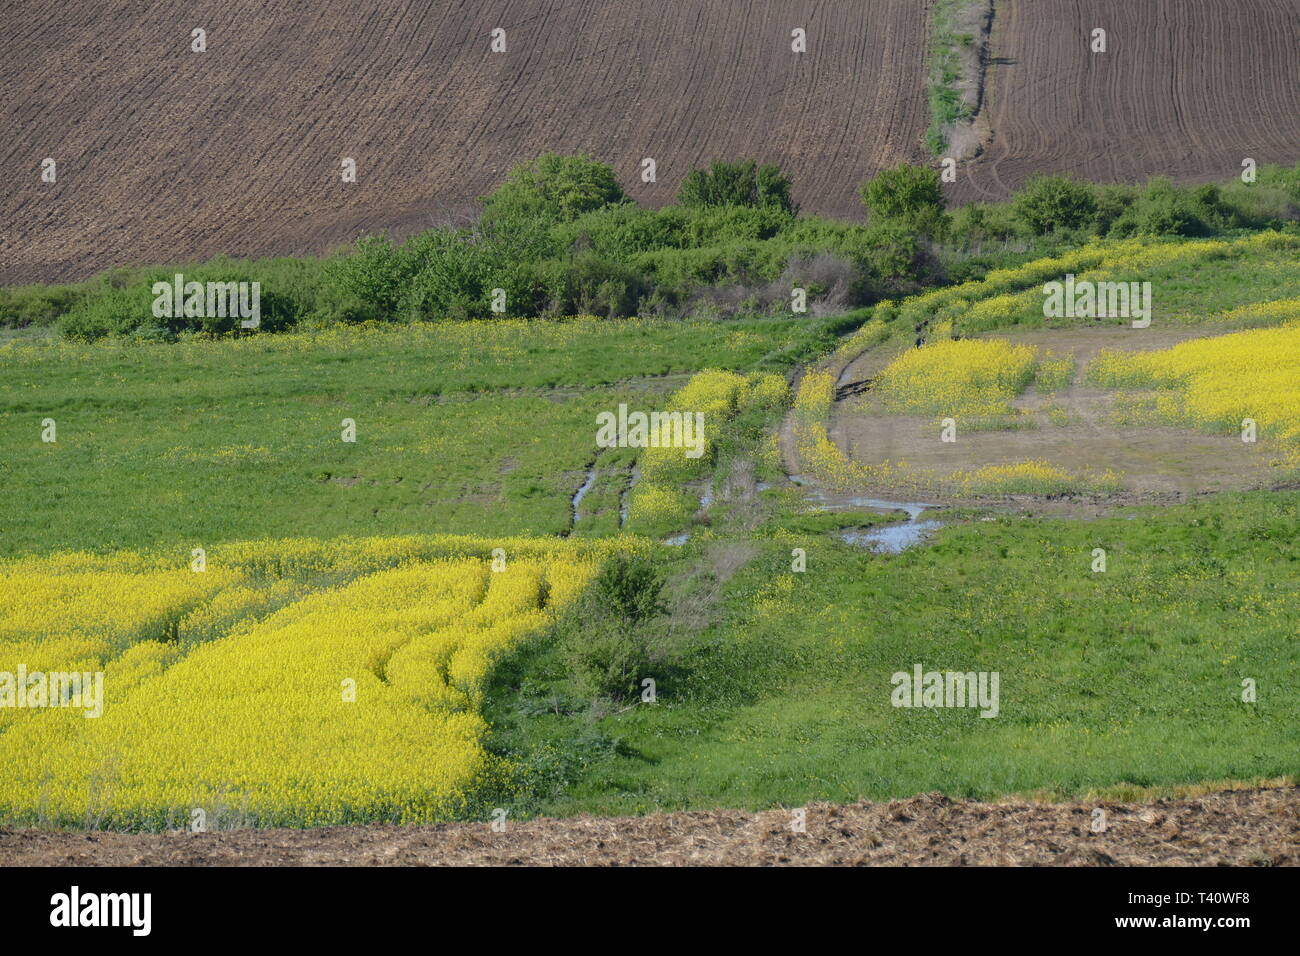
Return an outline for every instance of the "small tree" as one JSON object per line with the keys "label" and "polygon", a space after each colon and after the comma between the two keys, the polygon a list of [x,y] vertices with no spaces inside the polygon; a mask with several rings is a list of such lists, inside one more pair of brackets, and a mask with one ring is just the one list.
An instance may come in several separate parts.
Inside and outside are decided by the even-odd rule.
{"label": "small tree", "polygon": [[543,219],[547,224],[571,221],[584,214],[603,207],[628,201],[628,197],[617,181],[612,168],[587,156],[569,156],[546,154],[533,161],[515,166],[501,186],[484,198],[484,219],[485,223]]}
{"label": "small tree", "polygon": [[1065,176],[1045,176],[1032,177],[1017,195],[1012,204],[1016,216],[1036,235],[1043,235],[1061,229],[1076,229],[1092,223],[1097,211],[1096,200],[1088,186],[1077,183]]}
{"label": "small tree", "polygon": [[664,581],[661,574],[646,557],[618,556],[603,568],[590,587],[578,600],[559,624],[559,654],[579,692],[588,696],[625,700],[633,698],[639,692],[641,680],[650,675],[652,655],[646,623],[665,610],[660,598]]}
{"label": "small tree", "polygon": [[396,309],[412,278],[412,264],[401,248],[394,246],[385,235],[368,235],[359,239],[347,255],[332,261],[328,266],[329,272],[345,295],[351,296],[375,310],[382,317],[389,317]]}
{"label": "small tree", "polygon": [[740,206],[775,208],[792,215],[796,210],[791,197],[792,181],[775,165],[758,166],[753,160],[735,163],[715,162],[706,170],[694,169],[684,178],[678,194],[678,202],[683,206],[692,207]]}
{"label": "small tree", "polygon": [[921,235],[936,235],[943,231],[946,217],[941,183],[937,170],[926,166],[917,166],[906,163],[884,171],[861,185],[859,191],[873,224],[903,226]]}

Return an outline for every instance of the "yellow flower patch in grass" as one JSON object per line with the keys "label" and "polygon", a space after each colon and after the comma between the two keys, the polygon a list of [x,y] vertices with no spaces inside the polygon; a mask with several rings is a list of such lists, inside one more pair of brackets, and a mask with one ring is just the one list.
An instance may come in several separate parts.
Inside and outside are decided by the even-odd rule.
{"label": "yellow flower patch in grass", "polygon": [[950,416],[1007,414],[1012,411],[1010,403],[1033,379],[1035,367],[1035,351],[1032,347],[1012,344],[1001,339],[942,341],[906,352],[887,367],[876,380],[876,391],[889,409],[902,412]]}
{"label": "yellow flower patch in grass", "polygon": [[[264,564],[274,544],[262,542],[211,549],[207,572],[114,569],[117,557],[104,558],[102,575],[85,556],[69,571],[66,558],[25,559],[0,565],[9,584],[22,574],[35,589],[43,577],[54,603],[42,612],[53,636],[11,633],[0,643],[6,664],[103,670],[102,713],[67,706],[26,709],[0,733],[0,818],[34,823],[154,829],[188,824],[193,808],[206,811],[211,826],[245,823],[306,826],[377,820],[409,822],[445,819],[462,813],[494,763],[483,745],[488,728],[480,710],[487,682],[497,663],[589,584],[607,553],[644,546],[636,541],[579,544],[531,539],[500,540],[448,539],[367,539],[338,545],[285,542],[283,567],[327,566],[326,555],[396,562],[307,593],[253,623],[197,645],[150,638],[148,628],[136,627],[134,643],[108,661],[102,640],[74,633],[90,619],[95,600],[142,608],[130,622],[152,622],[163,605],[176,612],[199,591],[229,587],[243,602],[243,574],[230,566],[255,557]],[[141,586],[179,579],[157,598],[128,580],[134,574]]]}
{"label": "yellow flower patch in grass", "polygon": [[1300,440],[1300,322],[1276,328],[1259,329],[1188,341],[1168,349],[1146,352],[1101,351],[1088,367],[1088,378],[1098,384],[1118,388],[1152,388],[1167,390],[1155,403],[1158,416],[1167,421],[1223,432],[1240,431],[1247,418],[1256,423],[1260,436],[1287,442]]}

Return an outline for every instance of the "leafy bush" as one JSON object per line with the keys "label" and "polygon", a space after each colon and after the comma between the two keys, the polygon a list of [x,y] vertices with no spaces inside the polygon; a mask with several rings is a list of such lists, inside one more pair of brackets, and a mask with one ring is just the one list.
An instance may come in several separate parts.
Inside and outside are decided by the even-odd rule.
{"label": "leafy bush", "polygon": [[546,154],[534,161],[515,165],[503,184],[485,198],[483,217],[486,222],[537,219],[550,223],[570,221],[584,214],[610,205],[628,202],[628,198],[616,179],[612,167],[586,156],[569,156]]}
{"label": "leafy bush", "polygon": [[197,316],[176,315],[155,316],[154,311],[155,297],[153,289],[156,282],[171,285],[177,270],[183,274],[185,283],[259,283],[260,330],[270,332],[281,331],[289,327],[296,316],[304,311],[304,303],[295,300],[291,295],[268,288],[253,271],[234,263],[216,261],[203,266],[180,267],[176,270],[156,270],[124,287],[109,285],[95,294],[84,297],[59,319],[59,329],[64,336],[72,339],[91,340],[113,335],[151,339],[168,338],[180,332],[229,333],[239,328],[241,319],[232,308],[226,316],[201,315]]}
{"label": "leafy bush", "polygon": [[327,268],[329,277],[343,296],[359,303],[358,318],[383,318],[392,316],[411,282],[413,271],[412,257],[405,251],[394,247],[386,236],[366,236],[355,243],[350,254],[332,261]]}
{"label": "leafy bush", "polygon": [[60,316],[71,310],[84,293],[75,286],[27,286],[15,288],[0,288],[0,325],[21,328],[29,326],[47,326],[56,322]]}
{"label": "leafy bush", "polygon": [[774,165],[757,166],[753,160],[735,163],[715,162],[706,170],[694,169],[684,178],[678,193],[678,202],[686,207],[735,206],[773,208],[792,216],[796,211],[791,195],[792,182]]}
{"label": "leafy bush", "polygon": [[1182,236],[1205,236],[1215,231],[1209,223],[1215,220],[1225,226],[1234,218],[1230,210],[1224,208],[1219,191],[1214,187],[1202,187],[1193,192],[1181,189],[1165,178],[1152,181],[1111,225],[1110,234],[1117,237],[1177,235]]}
{"label": "leafy bush", "polygon": [[891,224],[905,227],[921,235],[934,236],[942,234],[945,226],[945,209],[939,174],[934,168],[904,164],[885,170],[859,187],[861,198],[874,224],[883,225]]}
{"label": "leafy bush", "polygon": [[626,700],[639,694],[641,680],[650,675],[652,658],[646,622],[664,610],[660,597],[663,585],[662,577],[648,558],[623,555],[611,560],[599,573],[591,586],[573,606],[572,610],[558,626],[558,651],[576,688],[586,696]]}
{"label": "leafy bush", "polygon": [[95,297],[86,299],[73,306],[59,321],[59,332],[68,339],[93,340],[108,335],[125,335],[144,325],[153,325],[152,308],[153,297],[148,288],[138,286],[131,289],[112,289]]}
{"label": "leafy bush", "polygon": [[1097,211],[1097,203],[1092,191],[1086,184],[1080,184],[1065,176],[1033,176],[1013,200],[1013,209],[1019,218],[1034,235],[1044,235],[1055,231],[1079,229],[1092,224]]}

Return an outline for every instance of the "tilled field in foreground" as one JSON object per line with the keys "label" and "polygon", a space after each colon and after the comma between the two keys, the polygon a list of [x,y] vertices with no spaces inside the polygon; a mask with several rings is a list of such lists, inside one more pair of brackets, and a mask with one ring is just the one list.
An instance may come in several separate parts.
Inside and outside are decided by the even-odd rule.
{"label": "tilled field in foreground", "polygon": [[[806,832],[793,832],[791,811],[705,811],[608,818],[542,819],[507,826],[506,832],[494,833],[486,822],[414,827],[383,826],[340,827],[311,830],[248,830],[203,834],[141,834],[0,829],[0,865],[886,865],[1300,865],[1300,787],[1222,791],[1195,798],[1142,803],[1078,802],[1055,804],[959,801],[935,793],[887,803],[815,804],[806,808]],[[1105,812],[1105,832],[1092,833],[1098,807]]]}

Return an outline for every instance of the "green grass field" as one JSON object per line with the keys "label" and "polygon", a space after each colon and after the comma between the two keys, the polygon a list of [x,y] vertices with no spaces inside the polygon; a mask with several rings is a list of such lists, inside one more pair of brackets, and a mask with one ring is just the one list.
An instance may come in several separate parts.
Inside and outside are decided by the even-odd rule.
{"label": "green grass field", "polygon": [[[780,367],[831,339],[826,323],[773,320],[734,323],[588,322],[463,323],[180,343],[123,345],[17,340],[0,353],[5,375],[0,380],[0,477],[7,489],[0,518],[0,555],[67,549],[109,550],[147,546],[189,548],[220,541],[267,537],[437,533],[559,534],[570,528],[570,501],[595,454],[595,416],[620,404],[650,409],[700,368]],[[587,501],[596,530],[617,529],[617,490],[604,481]],[[57,441],[40,441],[45,418],[56,421]],[[342,441],[344,418],[356,422],[356,442]]]}
{"label": "green grass field", "polygon": [[[864,554],[828,534],[786,533],[757,541],[714,537],[677,562],[680,588],[708,591],[717,567],[738,549],[754,552],[745,567],[724,584],[698,633],[665,626],[655,637],[682,668],[662,681],[663,702],[613,714],[537,715],[551,682],[563,686],[563,672],[542,654],[514,684],[536,682],[531,700],[503,695],[499,718],[509,744],[548,768],[547,754],[564,752],[575,763],[552,790],[540,769],[538,810],[550,815],[635,813],[657,809],[792,806],[811,800],[887,799],[929,790],[985,799],[1033,790],[1068,796],[1125,783],[1140,787],[1294,775],[1300,676],[1294,623],[1300,610],[1299,494],[1240,495],[1090,522],[1012,518],[964,523],[941,531],[935,545],[894,556]],[[890,706],[891,673],[924,669],[1000,672],[1001,712],[992,720],[970,710],[903,709]],[[1091,572],[1091,552],[1101,545],[1111,554],[1106,574]],[[807,572],[792,574],[790,553],[797,546],[808,552]],[[1242,703],[1245,677],[1259,687],[1258,703]]]}
{"label": "green grass field", "polygon": [[[494,670],[483,704],[499,769],[470,806],[509,805],[515,814],[637,813],[660,809],[794,805],[810,801],[900,797],[931,790],[979,798],[1034,791],[1064,796],[1117,786],[1155,787],[1296,775],[1300,706],[1300,492],[1289,488],[1206,497],[1174,506],[1124,505],[1100,517],[1056,518],[978,507],[951,511],[926,545],[887,555],[844,544],[840,531],[894,522],[896,515],[823,511],[784,479],[774,439],[785,410],[763,407],[720,425],[710,472],[687,491],[713,500],[679,529],[690,534],[683,547],[652,544],[651,568],[665,582],[658,607],[618,621],[583,607],[553,619]],[[183,563],[192,548],[256,539],[452,534],[604,537],[622,534],[619,517],[638,453],[595,447],[595,416],[622,403],[653,410],[704,368],[793,373],[832,351],[869,313],[846,317],[695,322],[586,320],[436,323],[168,343],[72,342],[19,333],[0,345],[0,559],[78,550],[174,552]],[[1239,306],[1300,295],[1295,250],[1282,248],[1156,272],[1163,299],[1157,321],[1192,322]],[[915,668],[1000,673],[999,716],[987,720],[971,709],[903,709],[891,705],[891,675]],[[626,686],[652,677],[656,700],[593,689],[592,674],[574,668],[584,653],[600,657]],[[574,520],[572,499],[595,461],[598,470]],[[44,419],[56,421],[57,442],[41,441]],[[1109,555],[1104,574],[1091,568],[1095,548]],[[356,442],[342,440],[343,419],[355,421]],[[1244,681],[1253,681],[1258,699],[1243,702]]]}

